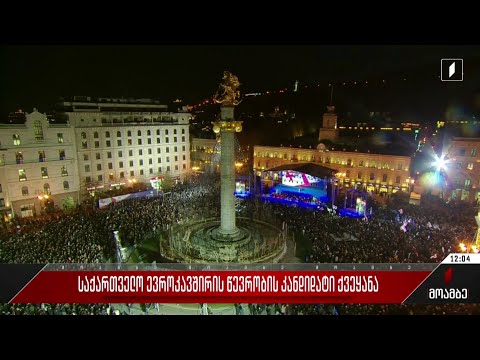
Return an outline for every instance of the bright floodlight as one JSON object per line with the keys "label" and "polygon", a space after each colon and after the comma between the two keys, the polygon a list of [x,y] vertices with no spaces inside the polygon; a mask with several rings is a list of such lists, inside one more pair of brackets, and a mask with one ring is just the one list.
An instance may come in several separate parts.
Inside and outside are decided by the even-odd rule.
{"label": "bright floodlight", "polygon": [[443,154],[442,157],[437,157],[439,156],[435,155],[435,161],[433,165],[436,167],[437,171],[440,171],[445,169],[446,168],[446,164],[445,157]]}

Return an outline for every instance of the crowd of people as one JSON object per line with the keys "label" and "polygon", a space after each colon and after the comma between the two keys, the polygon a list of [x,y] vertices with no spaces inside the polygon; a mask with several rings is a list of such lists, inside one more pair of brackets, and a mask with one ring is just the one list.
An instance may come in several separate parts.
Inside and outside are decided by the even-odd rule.
{"label": "crowd of people", "polygon": [[[448,253],[458,251],[459,242],[471,241],[477,229],[474,218],[477,210],[470,204],[446,203],[442,201],[431,201],[420,206],[404,205],[401,209],[390,206],[377,207],[368,220],[342,217],[330,212],[250,199],[241,200],[245,205],[241,207],[242,216],[249,216],[265,220],[269,219],[276,224],[287,223],[290,233],[294,233],[297,240],[311,245],[302,260],[307,262],[338,263],[419,263],[440,262]],[[101,210],[86,206],[81,206],[70,212],[60,212],[37,218],[15,219],[4,231],[0,231],[0,263],[99,263],[115,261],[115,245],[113,231],[118,231],[122,242],[125,246],[140,244],[147,235],[167,229],[176,224],[197,219],[218,216],[220,207],[220,186],[218,176],[206,175],[176,186],[170,192],[150,198],[125,200]],[[344,314],[479,313],[479,306],[448,306],[340,305],[333,306],[317,305],[290,305],[272,304],[267,310],[253,305],[249,313],[294,314]],[[56,305],[52,304],[32,305],[5,305],[0,305],[0,314],[116,314],[109,304],[84,305]],[[341,241],[345,234],[354,235],[356,241]],[[238,312],[243,312],[238,305]]]}

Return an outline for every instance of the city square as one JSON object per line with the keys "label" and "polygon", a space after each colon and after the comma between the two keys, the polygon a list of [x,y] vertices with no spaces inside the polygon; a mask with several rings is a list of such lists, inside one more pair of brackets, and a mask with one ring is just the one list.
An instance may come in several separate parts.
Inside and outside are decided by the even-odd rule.
{"label": "city square", "polygon": [[[256,91],[234,70],[223,68],[211,75],[215,81],[206,93],[190,95],[189,103],[180,97],[170,102],[141,97],[65,96],[53,104],[27,104],[21,109],[9,109],[0,125],[0,263],[110,264],[115,263],[285,264],[314,263],[362,264],[393,263],[439,263],[450,253],[478,254],[480,250],[479,216],[480,192],[480,106],[480,94],[467,86],[455,96],[474,97],[474,101],[455,106],[448,102],[453,89],[435,104],[420,104],[405,115],[392,105],[403,93],[415,91],[409,80],[433,89],[438,79],[409,79],[407,75],[378,78],[365,75],[349,80],[296,81],[286,86]],[[0,314],[111,315],[335,315],[480,314],[480,306],[473,304],[441,305],[343,304],[109,304],[0,304]],[[369,99],[356,114],[355,109],[361,95]]]}

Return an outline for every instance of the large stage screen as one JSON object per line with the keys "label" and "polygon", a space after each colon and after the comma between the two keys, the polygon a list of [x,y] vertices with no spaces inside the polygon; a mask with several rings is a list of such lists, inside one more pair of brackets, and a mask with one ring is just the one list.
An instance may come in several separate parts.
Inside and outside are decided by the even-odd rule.
{"label": "large stage screen", "polygon": [[307,174],[295,171],[287,171],[282,171],[282,184],[288,186],[307,186],[314,185],[318,186],[318,183],[323,182],[323,179]]}

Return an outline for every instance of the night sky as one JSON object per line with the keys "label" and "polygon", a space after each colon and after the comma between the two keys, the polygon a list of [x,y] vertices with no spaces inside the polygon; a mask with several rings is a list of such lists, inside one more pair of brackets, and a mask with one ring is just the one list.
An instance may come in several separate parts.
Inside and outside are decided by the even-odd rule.
{"label": "night sky", "polygon": [[[302,83],[375,79],[406,76],[412,81],[412,93],[426,79],[432,80],[439,74],[440,58],[465,58],[465,81],[460,84],[453,84],[448,88],[459,97],[465,97],[466,106],[472,105],[472,98],[480,89],[480,46],[474,46],[311,46],[162,46],[5,46],[0,48],[0,83],[3,90],[0,97],[0,111],[2,117],[19,107],[29,112],[34,106],[43,111],[47,110],[59,96],[76,95],[142,97],[155,97],[167,103],[180,96],[190,103],[211,96],[216,90],[223,70],[228,69],[237,74],[242,84],[242,92],[259,91],[282,87],[291,87],[296,79]],[[445,87],[445,82],[429,82],[430,101],[425,101],[425,106],[435,106],[431,98]],[[425,87],[417,95],[425,96]]]}

